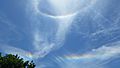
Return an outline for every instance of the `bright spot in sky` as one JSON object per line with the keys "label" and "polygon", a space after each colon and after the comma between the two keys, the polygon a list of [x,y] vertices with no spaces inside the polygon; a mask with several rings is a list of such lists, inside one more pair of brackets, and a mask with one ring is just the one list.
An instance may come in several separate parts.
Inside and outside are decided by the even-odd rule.
{"label": "bright spot in sky", "polygon": [[80,12],[81,11],[82,11],[89,7],[94,3],[95,3],[96,0],[73,0],[75,1],[71,0],[37,0],[33,2],[34,4],[34,8],[38,14],[44,15],[52,18],[64,18],[65,16],[65,18],[69,16],[73,16]]}

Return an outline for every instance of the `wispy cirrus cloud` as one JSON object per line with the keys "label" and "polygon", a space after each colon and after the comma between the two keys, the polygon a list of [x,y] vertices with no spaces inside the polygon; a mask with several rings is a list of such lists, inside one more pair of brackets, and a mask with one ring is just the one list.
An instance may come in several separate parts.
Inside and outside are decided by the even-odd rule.
{"label": "wispy cirrus cloud", "polygon": [[[86,8],[92,5],[93,5],[93,4],[96,0],[89,1],[89,0],[86,1],[82,0],[74,0],[76,1],[68,0],[57,0],[59,1],[53,0],[31,0],[31,2],[30,0],[28,4],[29,6],[27,8],[27,13],[31,18],[31,26],[32,30],[31,31],[33,36],[31,36],[33,39],[33,46],[35,47],[34,50],[37,51],[44,51],[44,49],[46,54],[47,53],[49,53],[51,51],[61,47],[64,42],[66,36],[71,27],[71,26],[73,23],[73,21],[77,14],[81,12],[80,11],[84,10],[84,8]],[[49,21],[47,20],[45,19],[49,19]],[[45,50],[47,48],[48,50]],[[74,8],[72,9],[69,8]]]}
{"label": "wispy cirrus cloud", "polygon": [[101,47],[95,49],[91,49],[93,50],[86,52],[88,53],[78,54],[65,55],[62,57],[58,57],[55,59],[59,61],[57,62],[61,62],[59,63],[61,67],[62,68],[70,68],[68,67],[73,68],[80,68],[78,67],[85,68],[106,68],[105,65],[106,64],[110,62],[112,60],[116,58],[120,57],[120,41],[116,42],[115,42],[104,45]]}

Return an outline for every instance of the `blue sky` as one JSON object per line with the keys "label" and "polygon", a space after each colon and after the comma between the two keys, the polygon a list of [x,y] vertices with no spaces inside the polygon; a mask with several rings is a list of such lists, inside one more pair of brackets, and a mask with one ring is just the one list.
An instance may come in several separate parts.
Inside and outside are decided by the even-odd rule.
{"label": "blue sky", "polygon": [[37,66],[36,68],[119,68],[120,66],[120,13],[120,1],[116,0],[19,0],[21,1],[15,0],[0,0],[0,52],[7,54],[7,53],[18,54],[26,60],[34,60]]}

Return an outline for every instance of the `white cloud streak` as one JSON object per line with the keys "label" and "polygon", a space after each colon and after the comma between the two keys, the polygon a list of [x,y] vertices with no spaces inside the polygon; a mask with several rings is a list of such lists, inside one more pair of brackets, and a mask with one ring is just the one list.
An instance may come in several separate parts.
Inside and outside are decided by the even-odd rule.
{"label": "white cloud streak", "polygon": [[33,58],[32,57],[32,53],[29,52],[22,49],[11,46],[2,44],[0,46],[0,51],[6,54],[15,54],[13,55],[19,54],[22,58],[27,59]]}
{"label": "white cloud streak", "polygon": [[18,48],[13,46],[8,45],[0,44],[0,52],[4,53],[5,54],[14,54],[14,55],[18,54],[18,55],[26,60],[34,60],[39,58],[43,58],[46,54],[49,54],[46,52],[50,52],[48,51],[49,49],[48,48],[44,48],[44,50],[42,51],[33,52],[21,49],[22,48]]}
{"label": "white cloud streak", "polygon": [[61,64],[60,63],[61,68],[70,68],[68,67],[75,68],[80,68],[78,67],[85,68],[105,68],[105,64],[114,59],[120,57],[120,41],[116,42],[115,42],[104,45],[103,46],[96,49],[92,49],[92,51],[90,51],[87,53],[82,54],[80,55],[81,54],[76,54],[66,55],[62,57],[57,57],[56,60],[58,60]]}
{"label": "white cloud streak", "polygon": [[[55,16],[49,15],[42,13],[41,12],[39,9],[40,0],[34,0],[36,1],[32,1],[31,7],[32,5],[33,9],[31,8],[34,12],[32,13],[35,13],[33,16],[36,18],[38,18],[38,16],[36,15],[35,14],[39,14],[42,15],[50,17],[54,19],[57,23],[54,24],[58,25],[54,27],[53,25],[50,26],[47,24],[42,25],[45,26],[49,26],[48,28],[44,27],[41,27],[37,25],[34,23],[31,24],[36,25],[35,28],[33,26],[34,43],[34,47],[35,45],[36,50],[41,51],[47,49],[45,48],[49,49],[46,51],[51,51],[52,49],[56,49],[53,47],[57,47],[58,48],[62,46],[58,44],[61,44],[62,43],[65,37],[66,33],[69,29],[70,26],[73,19],[73,16],[75,16],[75,14],[63,16]],[[54,39],[50,40],[54,42],[50,42],[48,41],[49,37],[53,38]],[[51,31],[50,33],[49,28],[50,27],[51,29],[55,30],[53,29],[56,29],[56,33],[55,31]],[[37,20],[38,24],[41,24],[40,20]],[[48,29],[45,31],[43,31],[39,29]],[[51,36],[52,35],[49,33],[55,34]],[[60,9],[63,7],[60,8],[59,6],[58,9]],[[41,22],[44,23],[46,22]],[[51,21],[50,23],[52,23]]]}

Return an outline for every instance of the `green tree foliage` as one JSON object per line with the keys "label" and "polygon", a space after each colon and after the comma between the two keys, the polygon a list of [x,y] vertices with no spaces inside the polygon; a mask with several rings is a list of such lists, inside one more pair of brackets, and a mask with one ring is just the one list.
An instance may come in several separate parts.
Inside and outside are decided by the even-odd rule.
{"label": "green tree foliage", "polygon": [[24,59],[19,57],[18,55],[6,54],[8,55],[2,56],[1,54],[0,52],[0,68],[35,68],[35,65],[32,60],[31,62],[29,61],[24,61]]}

